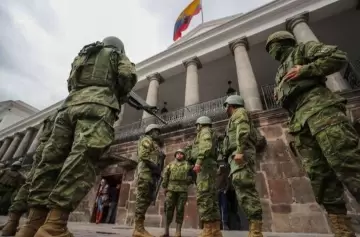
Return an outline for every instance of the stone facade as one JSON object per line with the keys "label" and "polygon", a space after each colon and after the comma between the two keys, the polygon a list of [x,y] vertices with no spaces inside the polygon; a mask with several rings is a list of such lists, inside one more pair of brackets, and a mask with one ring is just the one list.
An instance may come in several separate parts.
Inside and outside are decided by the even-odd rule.
{"label": "stone facade", "polygon": [[[266,137],[268,144],[266,150],[257,156],[257,188],[260,194],[264,215],[264,231],[281,232],[330,233],[324,210],[316,203],[308,178],[301,166],[299,158],[293,155],[288,145],[292,138],[287,133],[287,117],[285,112],[280,109],[265,111],[253,113],[254,118],[262,134]],[[114,169],[105,173],[122,173],[123,175],[116,220],[118,224],[131,226],[134,222],[135,194],[136,187],[135,170]],[[172,160],[174,152],[179,148],[183,147],[193,140],[195,136],[194,127],[170,132],[165,134],[165,151],[167,156],[166,164]],[[155,205],[150,207],[147,213],[146,226],[163,227],[163,208],[164,196],[161,190]],[[194,187],[189,190],[189,198],[186,209],[184,228],[198,228],[199,223],[197,212]],[[73,220],[88,221],[94,204],[95,195],[98,182],[73,215]],[[136,154],[137,141],[130,141],[113,146],[114,151],[133,158]],[[353,91],[348,107],[348,115],[352,120],[360,118],[360,98],[353,95],[358,93]],[[358,224],[357,216],[360,212],[360,207],[347,192],[349,214],[355,217],[353,223]],[[220,133],[224,131],[227,121],[221,121],[214,124],[214,128]]]}

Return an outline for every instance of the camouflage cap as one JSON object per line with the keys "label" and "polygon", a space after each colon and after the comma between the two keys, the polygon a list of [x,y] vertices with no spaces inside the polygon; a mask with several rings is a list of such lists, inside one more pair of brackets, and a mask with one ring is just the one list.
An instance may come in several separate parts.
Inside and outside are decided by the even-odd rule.
{"label": "camouflage cap", "polygon": [[266,51],[269,52],[269,47],[271,43],[276,42],[282,40],[293,40],[294,42],[296,41],[294,35],[287,31],[279,31],[270,35],[267,40],[266,45]]}
{"label": "camouflage cap", "polygon": [[185,150],[183,149],[179,149],[175,151],[174,156],[175,158],[177,153],[182,153],[185,157],[186,153],[185,155]]}
{"label": "camouflage cap", "polygon": [[120,51],[125,54],[125,51],[123,42],[118,38],[114,36],[110,36],[105,38],[104,38],[102,42],[103,42],[105,46],[111,46],[115,47]]}

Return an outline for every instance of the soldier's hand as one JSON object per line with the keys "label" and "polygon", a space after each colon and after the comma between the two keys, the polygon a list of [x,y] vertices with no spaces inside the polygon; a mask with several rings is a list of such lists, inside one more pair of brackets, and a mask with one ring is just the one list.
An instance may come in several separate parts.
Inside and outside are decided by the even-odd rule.
{"label": "soldier's hand", "polygon": [[202,167],[198,164],[195,164],[194,169],[193,167],[193,171],[197,174],[200,172],[201,168]]}
{"label": "soldier's hand", "polygon": [[244,155],[242,154],[235,154],[234,158],[233,158],[235,162],[239,165],[245,164],[244,163]]}
{"label": "soldier's hand", "polygon": [[303,67],[299,65],[295,65],[292,69],[290,69],[286,75],[285,74],[284,80],[291,80],[295,79],[299,76],[301,68]]}

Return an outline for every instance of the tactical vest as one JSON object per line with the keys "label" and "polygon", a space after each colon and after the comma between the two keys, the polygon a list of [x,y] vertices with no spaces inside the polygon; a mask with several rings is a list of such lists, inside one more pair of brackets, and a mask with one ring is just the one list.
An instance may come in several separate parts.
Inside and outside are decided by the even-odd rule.
{"label": "tactical vest", "polygon": [[278,104],[284,108],[290,111],[296,109],[297,101],[298,97],[304,93],[317,86],[321,85],[325,86],[326,77],[321,77],[299,78],[298,79],[285,81],[284,76],[296,65],[305,65],[309,63],[304,55],[304,44],[299,44],[289,55],[286,59],[280,66],[278,69],[276,77],[276,86],[274,89],[275,98]]}
{"label": "tactical vest", "polygon": [[[217,158],[217,150],[216,152],[217,146],[217,137],[213,130],[207,127],[200,128],[202,129],[209,129],[210,131],[211,136],[212,140],[212,145],[211,150],[206,156],[204,159],[209,159],[216,160]],[[196,136],[196,137],[192,146],[191,153],[191,157],[195,159],[198,157],[199,151],[199,145],[201,137],[201,135],[203,132],[204,131],[199,131]]]}
{"label": "tactical vest", "polygon": [[[224,139],[223,150],[223,155],[228,156],[237,149],[237,125],[235,122],[238,113],[243,112],[250,116],[250,114],[243,108],[238,108],[229,119],[226,131],[226,135]],[[255,145],[257,140],[257,135],[255,129],[256,129],[251,121],[249,116],[250,133],[249,140],[249,141]]]}
{"label": "tactical vest", "polygon": [[72,63],[72,69],[68,81],[68,85],[71,90],[80,90],[89,86],[108,87],[115,92],[116,80],[114,80],[115,74],[111,68],[110,57],[112,53],[116,52],[113,48],[105,47],[103,43],[97,42],[84,46]]}
{"label": "tactical vest", "polygon": [[173,163],[170,164],[170,172],[169,181],[172,182],[181,182],[185,181],[187,182],[189,176],[189,172],[191,168],[191,167],[188,162],[184,161],[177,161]]}

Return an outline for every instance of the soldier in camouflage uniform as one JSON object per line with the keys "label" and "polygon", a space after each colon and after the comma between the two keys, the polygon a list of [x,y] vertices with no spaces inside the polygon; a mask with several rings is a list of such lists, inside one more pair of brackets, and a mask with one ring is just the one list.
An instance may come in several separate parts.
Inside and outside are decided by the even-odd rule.
{"label": "soldier in camouflage uniform", "polygon": [[212,123],[211,118],[204,116],[197,118],[196,125],[197,133],[194,141],[191,147],[191,155],[190,159],[195,163],[193,170],[197,173],[196,184],[196,194],[198,210],[201,222],[203,223],[203,229],[201,235],[203,237],[223,237],[220,228],[221,225],[220,220],[220,214],[216,188],[217,166],[217,152],[216,148],[217,140],[217,136],[211,127]]}
{"label": "soldier in camouflage uniform", "polygon": [[343,185],[347,187],[350,193],[360,202],[360,154],[359,137],[346,115],[346,99],[330,91],[325,85],[326,77],[340,70],[347,62],[347,55],[336,47],[317,42],[297,43],[293,35],[286,31],[280,31],[269,36],[266,45],[266,49],[273,58],[281,63],[276,75],[275,98],[278,104],[288,111],[290,116],[289,131],[294,137],[296,149],[302,157],[302,163],[310,179],[317,202],[323,205],[328,213],[331,225],[336,237],[342,237],[356,236],[347,224],[347,212],[344,199],[344,190]]}
{"label": "soldier in camouflage uniform", "polygon": [[21,162],[19,161],[15,161],[11,166],[10,168],[1,170],[0,173],[0,202],[1,214],[7,214],[7,211],[11,204],[16,194],[19,189],[25,182],[25,178],[19,171],[21,168]]}
{"label": "soldier in camouflage uniform", "polygon": [[155,181],[159,179],[161,175],[160,165],[162,157],[160,134],[160,126],[155,124],[151,124],[146,127],[145,132],[145,136],[139,139],[138,146],[138,152],[137,181],[136,197],[135,208],[135,226],[133,234],[133,237],[150,237],[152,236],[144,227],[145,216],[146,212],[152,201],[152,192],[156,187]]}
{"label": "soldier in camouflage uniform", "polygon": [[230,173],[232,184],[234,188],[239,205],[242,207],[249,221],[249,237],[262,237],[262,211],[259,194],[256,189],[255,182],[255,160],[256,154],[257,132],[249,115],[245,108],[243,99],[238,95],[232,95],[227,98],[224,104],[227,113],[229,117],[229,121],[226,130],[226,134],[223,146],[223,156],[228,157],[228,161],[230,166]]}
{"label": "soldier in camouflage uniform", "polygon": [[184,217],[185,205],[187,201],[188,197],[188,187],[193,183],[193,178],[191,174],[192,170],[192,166],[186,161],[185,157],[185,153],[183,149],[178,149],[174,155],[176,159],[166,166],[163,173],[163,177],[162,188],[164,189],[165,197],[165,205],[164,209],[165,213],[165,230],[164,237],[169,237],[169,228],[172,221],[175,209],[176,209],[176,230],[175,237],[181,237],[181,230]]}
{"label": "soldier in camouflage uniform", "polygon": [[[35,171],[30,190],[28,201],[30,211],[27,223],[16,233],[16,237],[68,236],[72,236],[67,227],[67,223],[69,215],[87,194],[94,184],[98,170],[97,167],[101,156],[114,140],[114,132],[113,125],[116,120],[127,95],[135,85],[137,81],[137,77],[135,73],[135,65],[131,63],[125,54],[123,44],[117,37],[107,37],[103,41],[90,44],[83,47],[73,62],[68,82],[69,94],[59,109],[51,135],[44,148],[41,161]],[[44,224],[40,227],[42,223],[38,220],[45,220]]]}
{"label": "soldier in camouflage uniform", "polygon": [[45,144],[50,137],[54,122],[57,112],[52,115],[46,118],[43,122],[42,128],[42,132],[39,139],[39,144],[35,152],[32,167],[30,171],[27,176],[25,184],[21,186],[15,197],[13,202],[9,209],[9,217],[2,230],[2,236],[11,236],[15,235],[17,227],[18,227],[21,216],[28,211],[27,198],[28,198],[29,190],[34,173],[37,166],[40,161],[41,157]]}

